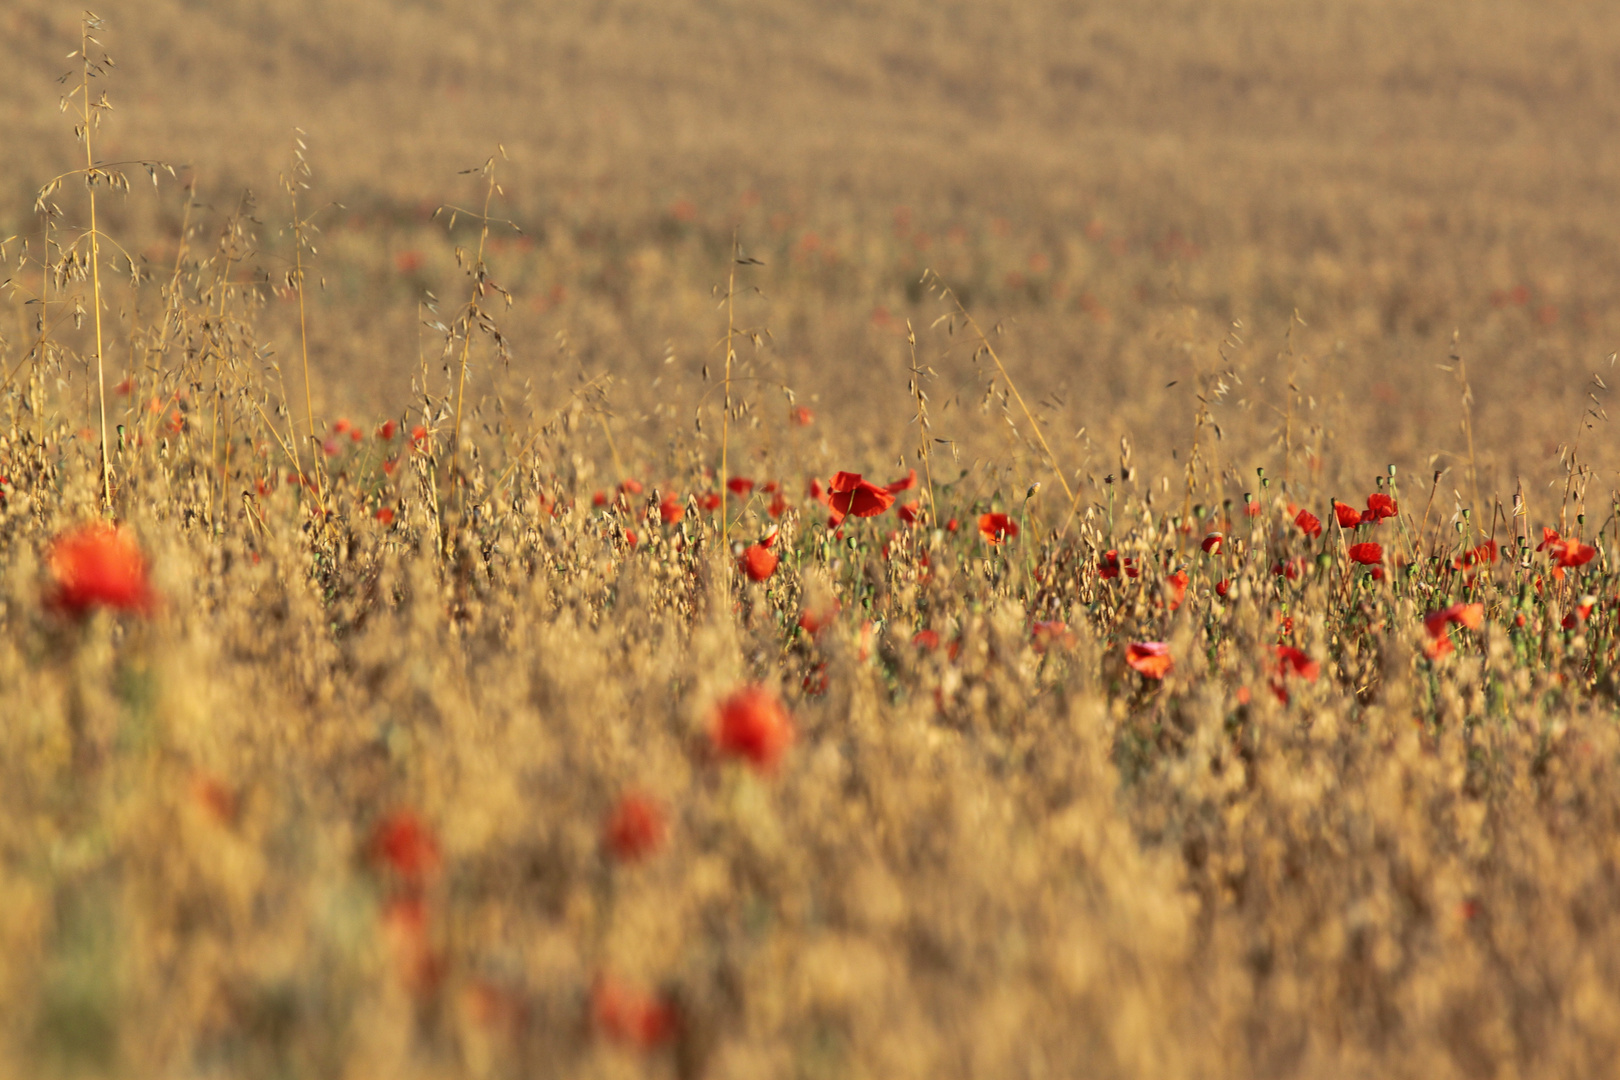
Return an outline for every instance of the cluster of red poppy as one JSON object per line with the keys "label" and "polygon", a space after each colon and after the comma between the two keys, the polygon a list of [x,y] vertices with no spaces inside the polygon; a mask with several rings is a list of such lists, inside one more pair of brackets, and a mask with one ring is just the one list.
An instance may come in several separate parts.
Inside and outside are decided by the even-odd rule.
{"label": "cluster of red poppy", "polygon": [[442,860],[440,845],[432,829],[411,809],[397,809],[381,817],[374,826],[366,847],[367,859],[386,880],[389,894],[384,903],[382,921],[402,983],[414,993],[425,996],[435,992],[447,971],[446,959],[431,937],[428,891],[440,872]]}

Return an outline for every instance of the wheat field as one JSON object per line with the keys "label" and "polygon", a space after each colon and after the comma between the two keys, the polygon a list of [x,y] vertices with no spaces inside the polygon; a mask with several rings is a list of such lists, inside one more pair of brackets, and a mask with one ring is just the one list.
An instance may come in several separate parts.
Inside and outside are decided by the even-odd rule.
{"label": "wheat field", "polygon": [[1606,409],[1615,378],[1620,12],[1599,3],[1223,0],[1122,5],[609,0],[548,4],[145,2],[95,16],[21,0],[0,13],[0,415],[0,1077],[1589,1077],[1620,1051],[1620,726],[1620,462]]}

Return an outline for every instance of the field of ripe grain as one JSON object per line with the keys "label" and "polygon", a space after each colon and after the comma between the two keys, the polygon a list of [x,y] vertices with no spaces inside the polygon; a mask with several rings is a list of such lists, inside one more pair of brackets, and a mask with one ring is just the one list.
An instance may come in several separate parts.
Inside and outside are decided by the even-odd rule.
{"label": "field of ripe grain", "polygon": [[621,0],[555,4],[144,2],[98,20],[19,0],[0,23],[0,869],[0,1077],[1485,1077],[1601,1075],[1620,1050],[1620,454],[1606,413],[1618,347],[1620,11],[1597,3],[1222,0],[1121,5]]}

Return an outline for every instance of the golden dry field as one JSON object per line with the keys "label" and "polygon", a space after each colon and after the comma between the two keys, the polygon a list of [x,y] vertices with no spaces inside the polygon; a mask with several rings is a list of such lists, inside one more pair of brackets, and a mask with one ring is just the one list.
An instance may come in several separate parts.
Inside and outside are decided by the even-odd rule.
{"label": "golden dry field", "polygon": [[0,29],[0,1077],[1357,1078],[1602,1077],[1620,1045],[1620,455],[1607,413],[1620,333],[1620,7],[1582,0],[1151,0],[1133,4],[714,0],[138,2],[92,16],[42,0],[11,0]]}

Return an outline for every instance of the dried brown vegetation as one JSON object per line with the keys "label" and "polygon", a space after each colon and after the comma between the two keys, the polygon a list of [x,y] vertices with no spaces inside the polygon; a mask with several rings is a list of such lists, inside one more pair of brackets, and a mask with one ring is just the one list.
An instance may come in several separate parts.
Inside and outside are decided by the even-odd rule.
{"label": "dried brown vegetation", "polygon": [[[1485,3],[1460,16],[1389,3],[1320,5],[1308,27],[1294,4],[1142,5],[1112,16],[1032,3],[1003,11],[619,4],[533,16],[402,4],[360,26],[313,5],[154,5],[139,25],[87,28],[68,119],[14,115],[9,182],[44,192],[0,207],[11,324],[0,346],[0,1074],[187,1076],[1601,1076],[1620,1044],[1619,525],[1606,402],[1616,274],[1597,142],[1619,49],[1608,8]],[[80,34],[27,3],[7,12],[10,70],[49,69]],[[68,580],[105,540],[115,564]]]}

